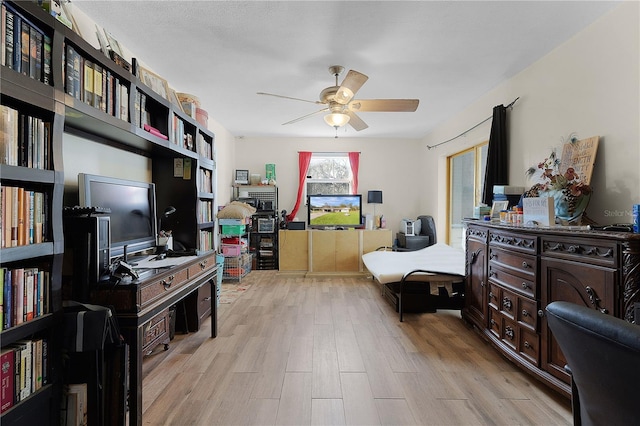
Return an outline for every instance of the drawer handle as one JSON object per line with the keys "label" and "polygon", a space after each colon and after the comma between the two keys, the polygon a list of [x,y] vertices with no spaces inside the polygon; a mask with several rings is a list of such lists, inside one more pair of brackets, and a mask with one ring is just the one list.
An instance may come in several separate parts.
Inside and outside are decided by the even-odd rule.
{"label": "drawer handle", "polygon": [[571,253],[577,253],[579,251],[580,247],[579,245],[572,245],[568,247],[568,251]]}
{"label": "drawer handle", "polygon": [[523,309],[522,312],[522,316],[524,317],[528,317],[530,316],[529,312],[525,309]]}
{"label": "drawer handle", "polygon": [[485,282],[483,281],[481,281],[480,284],[481,287],[485,287]]}
{"label": "drawer handle", "polygon": [[496,258],[497,258],[497,254],[491,253],[490,256],[490,260],[492,260]]}
{"label": "drawer handle", "polygon": [[508,310],[511,310],[512,306],[512,301],[506,297],[504,297],[503,300],[503,307]]}
{"label": "drawer handle", "polygon": [[491,319],[490,322],[492,326],[495,326],[496,322],[494,319]]}
{"label": "drawer handle", "polygon": [[490,277],[494,277],[497,276],[497,273],[493,271],[492,270],[489,274]]}
{"label": "drawer handle", "polygon": [[512,340],[514,339],[515,333],[513,328],[509,326],[507,326],[505,330],[505,336]]}
{"label": "drawer handle", "polygon": [[523,269],[530,268],[530,265],[525,261],[523,261],[522,263],[522,267],[525,268]]}
{"label": "drawer handle", "polygon": [[206,268],[207,260],[206,258],[205,260],[201,261],[200,264],[201,269],[205,269]]}
{"label": "drawer handle", "polygon": [[494,295],[493,292],[490,291],[488,295],[489,297],[489,299],[494,299]]}
{"label": "drawer handle", "polygon": [[204,301],[208,301],[211,300],[212,297],[210,296],[206,297],[202,300]]}
{"label": "drawer handle", "polygon": [[532,349],[532,345],[527,341],[524,342],[524,347],[527,349]]}
{"label": "drawer handle", "polygon": [[538,315],[540,318],[544,317],[544,311],[542,310],[538,310]]}
{"label": "drawer handle", "polygon": [[525,282],[522,282],[522,288],[525,289],[529,289],[530,287],[530,285]]}
{"label": "drawer handle", "polygon": [[169,290],[170,286],[171,288],[172,281],[173,281],[175,277],[174,275],[170,275],[167,279],[163,279],[162,281],[162,285],[163,285],[165,290]]}

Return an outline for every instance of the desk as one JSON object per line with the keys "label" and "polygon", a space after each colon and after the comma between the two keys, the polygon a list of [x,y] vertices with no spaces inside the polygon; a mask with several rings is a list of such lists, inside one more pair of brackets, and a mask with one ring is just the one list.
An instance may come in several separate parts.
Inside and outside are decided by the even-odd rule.
{"label": "desk", "polygon": [[[110,284],[99,284],[91,292],[91,303],[113,307],[123,336],[130,349],[129,372],[129,425],[142,425],[142,360],[145,349],[168,338],[169,329],[167,312],[170,307],[204,285],[210,285],[212,295],[216,295],[217,267],[214,252],[200,256],[173,267],[164,269],[155,269],[149,274],[131,283],[114,286]],[[211,297],[211,337],[217,337],[217,305],[215,297]]]}

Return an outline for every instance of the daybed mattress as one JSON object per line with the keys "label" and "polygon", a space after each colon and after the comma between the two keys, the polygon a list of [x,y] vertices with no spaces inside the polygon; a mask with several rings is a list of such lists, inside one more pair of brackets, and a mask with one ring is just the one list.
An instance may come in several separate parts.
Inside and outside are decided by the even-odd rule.
{"label": "daybed mattress", "polygon": [[367,253],[362,256],[362,260],[368,271],[382,284],[401,281],[405,274],[418,269],[440,274],[465,275],[465,255],[462,250],[456,249],[442,243],[438,243],[431,246],[415,251],[396,252],[390,251],[376,251]]}

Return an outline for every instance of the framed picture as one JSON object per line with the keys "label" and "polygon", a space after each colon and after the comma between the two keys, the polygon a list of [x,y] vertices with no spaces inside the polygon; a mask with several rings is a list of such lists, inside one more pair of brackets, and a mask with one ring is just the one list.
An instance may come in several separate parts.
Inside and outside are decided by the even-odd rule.
{"label": "framed picture", "polygon": [[491,214],[491,218],[494,219],[499,219],[500,217],[500,211],[505,210],[507,210],[509,202],[508,200],[503,200],[505,201],[494,201],[492,205]]}
{"label": "framed picture", "polygon": [[236,170],[235,173],[235,183],[238,184],[248,184],[249,182],[249,171],[247,170]]}
{"label": "framed picture", "polygon": [[109,56],[109,46],[107,41],[105,37],[104,36],[103,32],[97,24],[96,25],[96,36],[98,40],[100,46],[100,50],[107,56]]}
{"label": "framed picture", "polygon": [[181,103],[178,98],[175,90],[170,88],[169,90],[170,94],[170,98],[169,99],[172,104],[177,107],[178,110],[184,113],[185,112],[183,108]]}
{"label": "framed picture", "polygon": [[139,68],[139,76],[142,82],[152,90],[157,93],[165,99],[170,100],[169,96],[170,90],[167,81],[156,74],[145,68],[141,66]]}
{"label": "framed picture", "polygon": [[109,45],[109,48],[116,53],[121,56],[123,56],[123,53],[118,41],[114,38],[112,34],[110,33],[105,29],[103,29],[104,33]]}

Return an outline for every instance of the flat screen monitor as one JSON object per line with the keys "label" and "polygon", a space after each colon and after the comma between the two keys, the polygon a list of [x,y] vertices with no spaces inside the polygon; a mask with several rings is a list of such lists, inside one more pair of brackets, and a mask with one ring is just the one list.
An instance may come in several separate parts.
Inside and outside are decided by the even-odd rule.
{"label": "flat screen monitor", "polygon": [[78,177],[79,191],[79,202],[81,207],[108,207],[111,211],[110,216],[111,238],[110,246],[112,258],[123,256],[126,248],[127,255],[141,252],[155,247],[157,234],[155,184],[81,173]]}
{"label": "flat screen monitor", "polygon": [[360,193],[355,195],[308,195],[308,223],[310,228],[329,228],[352,227],[360,227],[362,223],[362,197]]}

